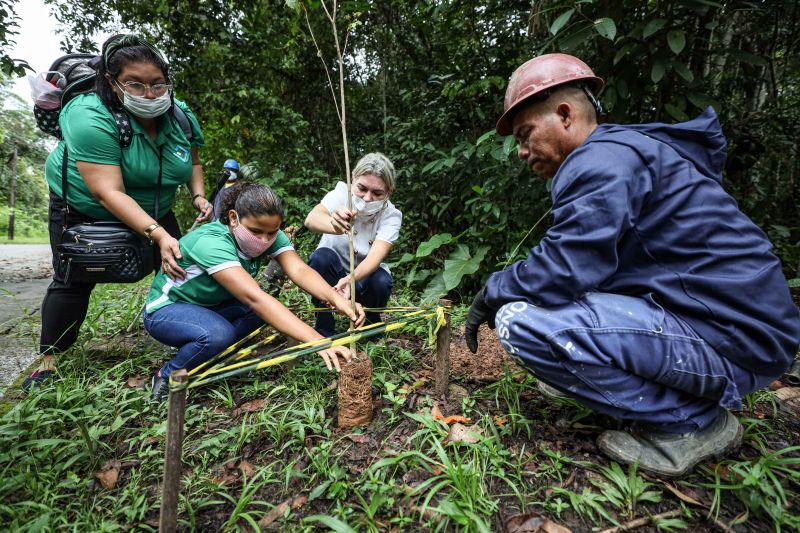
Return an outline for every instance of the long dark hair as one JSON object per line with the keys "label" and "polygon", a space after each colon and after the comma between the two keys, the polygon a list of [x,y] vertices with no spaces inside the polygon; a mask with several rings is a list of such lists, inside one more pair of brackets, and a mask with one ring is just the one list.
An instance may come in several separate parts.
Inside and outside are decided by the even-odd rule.
{"label": "long dark hair", "polygon": [[221,211],[219,219],[223,224],[230,225],[229,213],[232,209],[236,211],[240,220],[244,217],[253,215],[257,216],[264,215],[279,215],[282,224],[284,217],[284,209],[280,197],[270,188],[260,184],[249,182],[242,182],[229,187],[228,192],[222,200],[220,205]]}
{"label": "long dark hair", "polygon": [[118,34],[109,38],[102,46],[101,57],[97,64],[97,75],[95,83],[95,90],[105,105],[117,110],[122,110],[122,104],[111,88],[111,84],[106,74],[113,80],[117,78],[125,66],[132,63],[151,63],[155,65],[162,71],[167,83],[170,83],[168,64],[162,54],[153,46],[141,37],[131,34]]}

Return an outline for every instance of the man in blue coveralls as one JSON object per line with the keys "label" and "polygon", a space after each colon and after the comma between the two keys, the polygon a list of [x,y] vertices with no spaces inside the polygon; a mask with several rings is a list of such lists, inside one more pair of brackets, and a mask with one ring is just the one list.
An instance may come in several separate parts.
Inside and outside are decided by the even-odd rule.
{"label": "man in blue coveralls", "polygon": [[767,237],[737,206],[720,184],[727,146],[714,110],[709,108],[696,119],[682,124],[598,125],[596,96],[604,83],[583,61],[565,54],[547,54],[528,61],[514,72],[507,87],[503,114],[497,124],[498,134],[516,136],[519,155],[537,175],[552,179],[553,225],[527,258],[491,275],[472,303],[467,320],[466,341],[473,353],[477,351],[477,329],[484,321],[496,327],[501,343],[510,355],[545,382],[601,413],[632,422],[624,431],[604,431],[597,445],[611,458],[665,476],[681,476],[702,460],[723,455],[741,443],[742,426],[727,409],[741,409],[742,396],[765,386],[788,369],[800,342],[800,318]]}

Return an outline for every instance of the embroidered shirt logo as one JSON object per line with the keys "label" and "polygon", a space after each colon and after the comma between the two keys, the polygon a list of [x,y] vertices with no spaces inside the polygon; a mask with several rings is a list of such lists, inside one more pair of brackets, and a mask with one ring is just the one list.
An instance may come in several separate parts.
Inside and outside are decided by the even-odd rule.
{"label": "embroidered shirt logo", "polygon": [[180,159],[181,161],[186,162],[189,160],[190,154],[189,150],[177,144],[174,149],[174,155]]}

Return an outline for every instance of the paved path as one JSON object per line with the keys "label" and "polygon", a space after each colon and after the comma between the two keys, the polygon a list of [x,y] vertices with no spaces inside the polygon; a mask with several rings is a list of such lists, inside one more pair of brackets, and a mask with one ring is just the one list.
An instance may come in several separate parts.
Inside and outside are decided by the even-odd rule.
{"label": "paved path", "polygon": [[[1,244],[0,249],[0,397],[4,396],[5,388],[17,378],[36,358],[36,346],[40,319],[39,309],[52,272],[50,246],[45,244]],[[18,336],[21,331],[31,334],[24,337]],[[29,324],[20,324],[26,319],[34,322]]]}

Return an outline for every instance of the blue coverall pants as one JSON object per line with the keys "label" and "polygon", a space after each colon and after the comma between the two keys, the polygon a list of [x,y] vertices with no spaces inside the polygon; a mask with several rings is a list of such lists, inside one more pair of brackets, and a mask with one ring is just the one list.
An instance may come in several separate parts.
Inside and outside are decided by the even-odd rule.
{"label": "blue coverall pants", "polygon": [[497,334],[505,350],[521,364],[543,381],[580,401],[598,412],[622,419],[643,422],[665,432],[684,433],[703,428],[715,420],[722,408],[741,409],[741,396],[768,385],[776,376],[758,376],[732,363],[719,355],[682,320],[658,304],[653,296],[637,297],[594,292],[564,306],[546,308],[523,302],[508,303],[499,309],[496,316]]}

